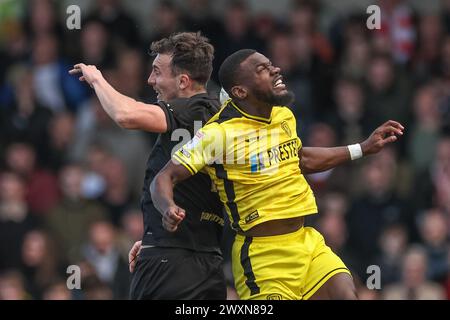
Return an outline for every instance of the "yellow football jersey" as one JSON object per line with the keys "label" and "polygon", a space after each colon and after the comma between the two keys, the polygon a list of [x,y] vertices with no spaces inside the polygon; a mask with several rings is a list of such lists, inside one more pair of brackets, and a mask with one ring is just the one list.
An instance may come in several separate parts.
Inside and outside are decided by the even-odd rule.
{"label": "yellow football jersey", "polygon": [[236,230],[246,231],[258,224],[271,220],[284,219],[318,213],[314,195],[309,185],[300,170],[298,152],[302,144],[296,133],[296,119],[288,107],[274,106],[269,119],[249,115],[240,109],[232,100],[228,100],[217,114],[211,118],[207,124],[197,132],[193,139],[173,154],[173,158],[183,165],[193,174],[201,170],[210,176],[215,185],[232,223],[232,227]]}

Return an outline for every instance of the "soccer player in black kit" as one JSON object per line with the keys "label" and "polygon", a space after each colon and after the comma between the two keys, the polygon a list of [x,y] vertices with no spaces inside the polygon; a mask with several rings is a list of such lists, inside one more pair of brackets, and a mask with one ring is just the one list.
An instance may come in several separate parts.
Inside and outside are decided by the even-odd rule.
{"label": "soccer player in black kit", "polygon": [[120,94],[104,79],[100,71],[94,66],[76,64],[69,73],[80,74],[80,81],[85,81],[93,88],[105,111],[120,126],[127,129],[137,129],[160,133],[148,159],[141,202],[141,206],[144,218],[144,232],[142,243],[136,244],[132,249],[141,248],[133,273],[130,295],[131,299],[226,299],[226,286],[223,272],[220,245],[223,222],[222,207],[217,193],[213,192],[210,178],[205,174],[198,174],[177,185],[174,192],[175,199],[189,214],[176,233],[167,232],[162,226],[161,215],[153,205],[150,194],[149,187],[154,177],[170,159],[173,152],[183,144],[177,139],[171,139],[175,130],[180,129],[174,136],[190,133],[184,143],[190,140],[198,129],[203,125],[218,111],[220,106],[218,99],[208,96],[205,86],[211,75],[214,50],[208,39],[197,33],[179,33],[152,43],[151,50],[155,57],[148,83],[157,93],[158,102],[154,104],[146,104]]}

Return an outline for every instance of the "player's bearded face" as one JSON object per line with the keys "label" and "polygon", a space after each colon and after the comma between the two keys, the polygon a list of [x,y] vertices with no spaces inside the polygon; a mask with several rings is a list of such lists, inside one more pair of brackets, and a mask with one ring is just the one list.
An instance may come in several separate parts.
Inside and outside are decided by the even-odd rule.
{"label": "player's bearded face", "polygon": [[253,91],[255,97],[259,100],[271,105],[276,105],[283,106],[291,104],[294,101],[295,97],[294,93],[291,91],[284,90],[283,92],[279,93],[275,92],[272,90],[265,90],[258,88],[260,87],[255,86],[252,91]]}

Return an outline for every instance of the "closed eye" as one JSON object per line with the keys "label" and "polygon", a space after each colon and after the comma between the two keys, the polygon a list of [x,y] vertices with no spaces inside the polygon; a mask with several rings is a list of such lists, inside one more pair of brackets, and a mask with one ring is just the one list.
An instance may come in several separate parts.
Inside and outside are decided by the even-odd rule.
{"label": "closed eye", "polygon": [[269,62],[269,63],[262,64],[258,65],[256,70],[257,72],[258,73],[259,73],[265,70],[270,70],[270,69],[272,65],[273,64]]}

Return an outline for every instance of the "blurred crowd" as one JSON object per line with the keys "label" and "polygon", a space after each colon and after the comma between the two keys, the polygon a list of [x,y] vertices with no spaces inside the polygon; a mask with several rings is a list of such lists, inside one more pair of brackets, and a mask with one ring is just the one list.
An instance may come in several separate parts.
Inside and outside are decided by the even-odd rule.
{"label": "blurred crowd", "polygon": [[[152,134],[120,129],[103,110],[92,90],[66,71],[77,62],[96,65],[111,84],[121,93],[145,102],[155,102],[156,95],[146,83],[152,60],[147,51],[151,42],[178,31],[202,31],[215,45],[215,71],[208,87],[212,95],[218,93],[217,70],[225,56],[241,48],[253,48],[267,55],[275,65],[281,67],[285,82],[297,97],[291,108],[297,117],[299,135],[306,146],[326,147],[360,142],[387,119],[397,120],[405,126],[405,136],[378,154],[322,173],[307,176],[319,204],[319,214],[307,219],[307,223],[319,228],[328,243],[353,272],[360,299],[450,299],[450,0],[442,0],[440,10],[433,13],[418,12],[404,0],[374,0],[381,7],[381,30],[369,30],[366,25],[367,13],[358,9],[336,17],[325,31],[319,24],[323,8],[318,1],[292,0],[287,14],[280,18],[268,12],[253,14],[247,1],[227,1],[224,11],[215,17],[209,0],[188,0],[186,7],[170,1],[158,1],[147,20],[154,26],[152,36],[143,36],[137,20],[119,0],[97,0],[87,15],[83,12],[80,30],[67,30],[60,2],[48,0],[8,1],[0,2],[0,299],[128,299],[129,278],[127,253],[134,241],[141,239],[143,231],[139,201],[146,161],[155,138]],[[66,285],[68,265],[78,265],[81,269],[81,290],[69,290]],[[380,288],[368,290],[366,282],[372,274],[367,268],[372,265],[380,266]],[[227,228],[224,238],[224,253],[228,263],[232,235]],[[230,289],[232,293],[232,280],[227,267]]]}

